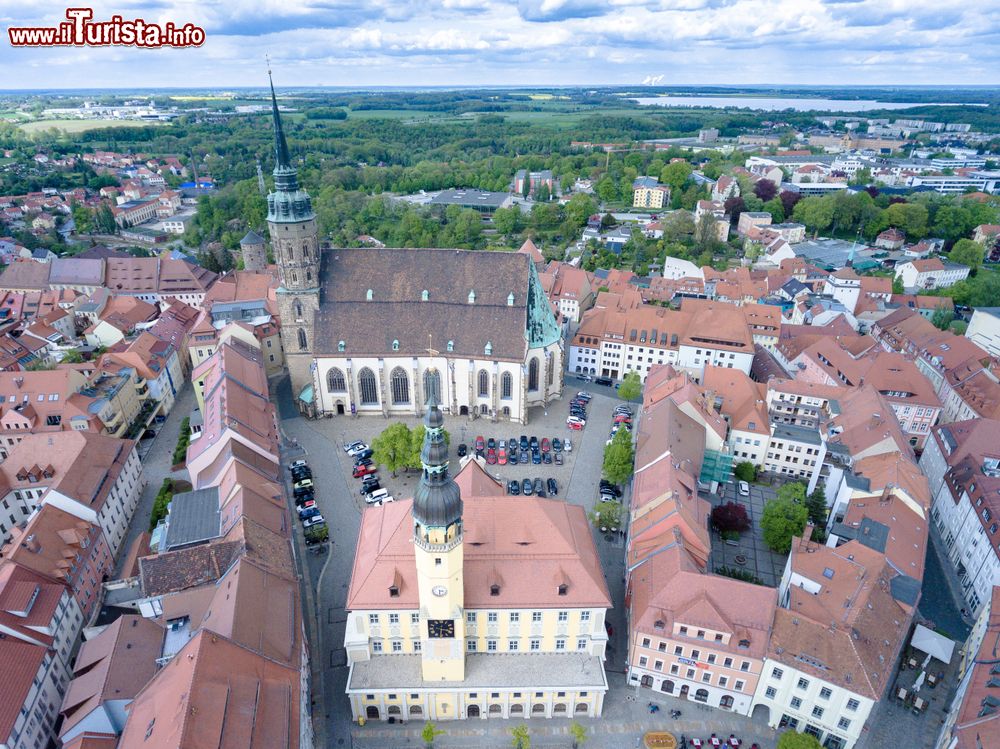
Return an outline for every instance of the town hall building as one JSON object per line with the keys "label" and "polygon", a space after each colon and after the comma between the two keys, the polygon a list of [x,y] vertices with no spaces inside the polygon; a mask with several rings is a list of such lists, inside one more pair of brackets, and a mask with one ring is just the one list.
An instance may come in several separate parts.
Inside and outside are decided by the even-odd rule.
{"label": "town hall building", "polygon": [[272,108],[275,138],[274,190],[267,198],[269,232],[281,282],[276,294],[280,312],[282,341],[292,385],[301,409],[313,416],[374,413],[385,417],[422,414],[431,395],[447,413],[526,423],[529,406],[543,406],[561,394],[564,368],[561,332],[530,257],[525,254],[444,249],[379,248],[321,248],[310,196],[300,187],[289,154],[272,84]]}

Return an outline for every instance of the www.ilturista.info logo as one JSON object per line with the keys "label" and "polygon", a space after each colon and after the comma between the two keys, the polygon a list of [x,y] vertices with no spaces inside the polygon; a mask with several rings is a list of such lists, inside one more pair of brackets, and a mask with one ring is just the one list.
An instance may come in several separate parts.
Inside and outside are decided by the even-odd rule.
{"label": "www.ilturista.info logo", "polygon": [[172,47],[179,48],[201,46],[205,40],[205,30],[190,23],[178,26],[170,22],[162,24],[146,22],[142,19],[125,20],[116,14],[109,21],[94,22],[92,8],[67,8],[66,13],[67,20],[54,27],[12,27],[7,30],[11,45],[17,47],[81,46],[130,46],[148,48]]}

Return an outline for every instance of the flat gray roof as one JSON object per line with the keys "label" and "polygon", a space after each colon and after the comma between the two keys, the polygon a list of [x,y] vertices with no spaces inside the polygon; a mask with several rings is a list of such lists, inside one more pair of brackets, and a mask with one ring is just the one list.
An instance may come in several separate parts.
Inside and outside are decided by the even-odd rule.
{"label": "flat gray roof", "polygon": [[370,660],[353,663],[347,690],[369,690],[390,689],[394,691],[406,691],[410,689],[431,688],[480,689],[484,690],[550,688],[562,687],[579,690],[607,690],[607,683],[602,663],[598,657],[582,653],[475,653],[465,655],[465,681],[443,681],[425,682],[422,677],[420,654],[391,654],[375,655]]}
{"label": "flat gray roof", "polygon": [[218,536],[220,529],[218,487],[211,487],[173,495],[171,500],[167,523],[167,532],[164,547],[171,549],[209,540]]}
{"label": "flat gray roof", "polygon": [[430,200],[431,205],[447,205],[451,204],[470,207],[481,206],[496,208],[500,207],[511,196],[505,192],[493,192],[471,189],[467,190],[454,189],[442,191]]}
{"label": "flat gray roof", "polygon": [[815,445],[821,445],[821,440],[819,434],[816,430],[789,424],[775,424],[773,434],[774,438],[791,440],[797,442]]}

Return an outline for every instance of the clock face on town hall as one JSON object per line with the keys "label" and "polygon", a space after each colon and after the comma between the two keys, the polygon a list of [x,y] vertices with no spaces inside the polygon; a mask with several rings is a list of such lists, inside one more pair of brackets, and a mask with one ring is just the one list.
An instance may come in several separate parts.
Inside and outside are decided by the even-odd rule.
{"label": "clock face on town hall", "polygon": [[450,620],[428,620],[428,633],[430,638],[454,638],[455,634],[455,621]]}

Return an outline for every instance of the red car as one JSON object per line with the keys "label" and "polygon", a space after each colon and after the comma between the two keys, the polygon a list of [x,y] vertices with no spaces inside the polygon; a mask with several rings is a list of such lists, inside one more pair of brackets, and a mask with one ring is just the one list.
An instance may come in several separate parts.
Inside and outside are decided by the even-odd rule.
{"label": "red car", "polygon": [[377,467],[371,463],[367,465],[360,465],[355,467],[353,473],[353,478],[360,478],[366,475],[376,473]]}
{"label": "red car", "polygon": [[619,415],[614,418],[614,424],[618,424],[622,423],[631,424],[632,422],[630,417],[626,415]]}
{"label": "red car", "polygon": [[481,436],[477,436],[475,440],[475,450],[482,453],[485,449],[485,439]]}
{"label": "red car", "polygon": [[583,429],[583,424],[578,422],[568,422],[567,425],[571,430],[579,431]]}
{"label": "red car", "polygon": [[542,452],[549,452],[551,448],[551,444],[549,438],[542,438],[540,446]]}
{"label": "red car", "polygon": [[491,465],[496,464],[497,462],[497,456],[496,451],[493,447],[487,450],[486,458],[486,462]]}
{"label": "red car", "polygon": [[498,452],[498,463],[501,465],[507,465],[507,453],[505,448],[500,448]]}

